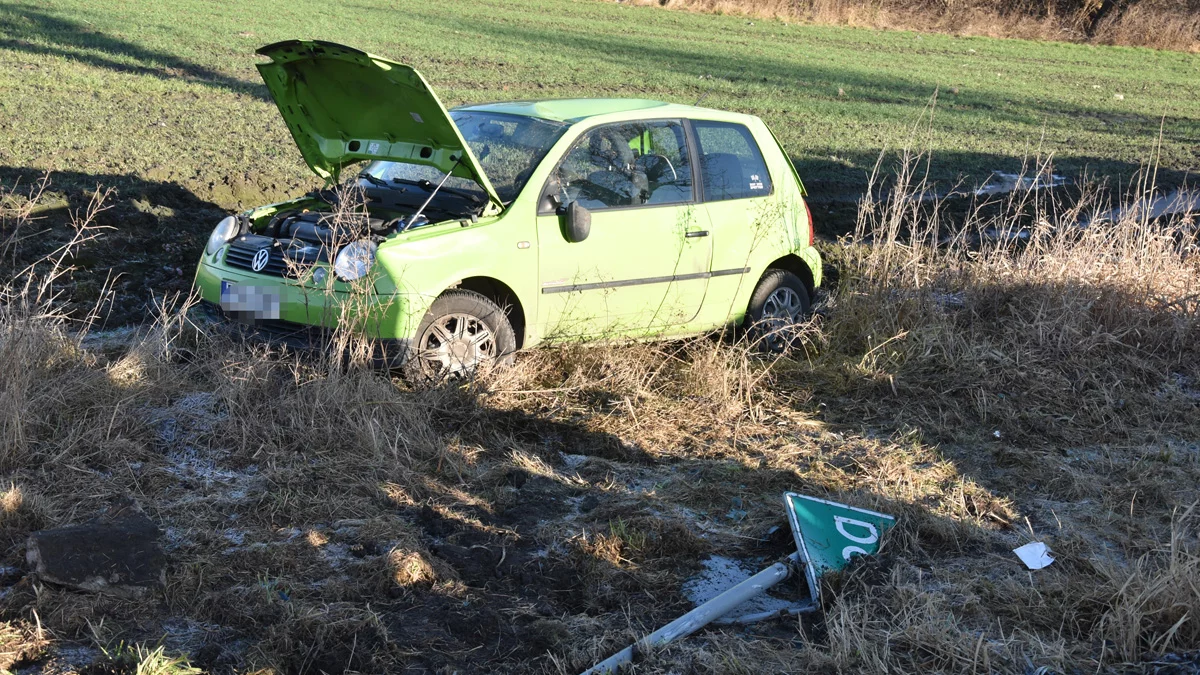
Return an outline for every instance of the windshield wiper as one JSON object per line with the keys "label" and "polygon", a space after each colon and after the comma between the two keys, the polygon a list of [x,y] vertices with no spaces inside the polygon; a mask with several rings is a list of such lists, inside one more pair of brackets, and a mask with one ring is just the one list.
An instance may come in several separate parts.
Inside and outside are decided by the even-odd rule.
{"label": "windshield wiper", "polygon": [[364,171],[358,174],[357,178],[366,180],[374,186],[391,188],[392,186],[386,181]]}
{"label": "windshield wiper", "polygon": [[397,178],[391,179],[395,183],[415,186],[432,193],[443,192],[461,197],[469,201],[476,206],[480,206],[484,203],[477,194],[464,190],[436,185],[430,181],[425,179],[415,181]]}

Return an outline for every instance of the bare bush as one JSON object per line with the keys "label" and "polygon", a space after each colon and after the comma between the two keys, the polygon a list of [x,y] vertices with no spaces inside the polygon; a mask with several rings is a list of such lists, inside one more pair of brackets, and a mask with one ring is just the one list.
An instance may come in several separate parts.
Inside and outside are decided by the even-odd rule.
{"label": "bare bush", "polygon": [[1192,0],[1173,2],[1169,0],[1061,0],[1046,2],[995,3],[982,0],[871,0],[867,2],[851,2],[847,0],[616,0],[620,2],[719,13],[877,28],[948,32],[958,34],[1035,39],[1083,41],[1193,51],[1200,47],[1200,7]]}
{"label": "bare bush", "polygon": [[[943,201],[929,198],[932,190],[918,172],[922,156],[902,157],[895,181],[883,198],[875,188],[861,208],[856,234],[844,243],[846,282],[833,298],[824,337],[837,363],[855,362],[861,375],[888,378],[889,387],[915,396],[907,411],[933,427],[961,427],[976,420],[1016,434],[1076,440],[1119,437],[1155,418],[1167,427],[1187,425],[1186,403],[1164,397],[1161,390],[1177,377],[1194,378],[1200,323],[1200,265],[1194,255],[1196,230],[1188,218],[1152,219],[1132,209],[1113,219],[1093,218],[1105,211],[1088,189],[1077,203],[1063,204],[1048,191],[1019,189],[994,203],[976,203],[965,221],[951,228],[940,217]],[[1049,162],[1030,167],[1032,176],[1050,173]]]}
{"label": "bare bush", "polygon": [[[11,468],[30,458],[38,416],[34,410],[54,400],[55,392],[42,389],[43,373],[70,366],[79,345],[66,334],[67,317],[61,310],[58,300],[59,290],[71,273],[70,257],[80,246],[99,236],[101,229],[92,224],[111,193],[97,189],[86,208],[73,214],[72,225],[74,232],[72,238],[57,250],[30,265],[0,287],[0,362],[13,366],[0,369],[0,467]],[[38,202],[48,183],[48,178],[39,183],[25,199],[16,200],[16,206],[0,206],[0,231],[11,233],[8,245],[18,246],[20,232],[28,227],[34,216]],[[94,312],[83,319],[85,330],[100,309],[98,305]],[[10,203],[11,193],[0,194],[0,204]]]}

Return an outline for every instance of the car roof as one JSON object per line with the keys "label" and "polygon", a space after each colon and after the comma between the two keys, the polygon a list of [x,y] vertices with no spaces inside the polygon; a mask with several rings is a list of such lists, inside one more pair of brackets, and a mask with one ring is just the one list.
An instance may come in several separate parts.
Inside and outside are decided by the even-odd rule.
{"label": "car roof", "polygon": [[693,106],[643,99],[616,98],[578,98],[531,101],[510,101],[461,106],[453,110],[503,113],[569,123],[575,123],[589,118],[613,114],[652,110],[655,116],[669,117],[673,116],[709,118],[717,117],[744,116],[732,113]]}

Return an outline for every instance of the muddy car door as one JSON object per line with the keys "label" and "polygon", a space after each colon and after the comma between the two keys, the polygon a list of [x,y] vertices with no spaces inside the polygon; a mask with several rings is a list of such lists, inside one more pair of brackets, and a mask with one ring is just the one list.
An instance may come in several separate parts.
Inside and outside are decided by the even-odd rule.
{"label": "muddy car door", "polygon": [[[654,334],[691,322],[698,312],[707,287],[712,250],[705,217],[695,204],[693,165],[684,127],[679,120],[653,120],[602,125],[583,132],[554,169],[544,189],[537,219],[540,277],[538,320],[547,339]],[[591,222],[585,239],[573,241],[565,225],[572,204],[584,208]]]}

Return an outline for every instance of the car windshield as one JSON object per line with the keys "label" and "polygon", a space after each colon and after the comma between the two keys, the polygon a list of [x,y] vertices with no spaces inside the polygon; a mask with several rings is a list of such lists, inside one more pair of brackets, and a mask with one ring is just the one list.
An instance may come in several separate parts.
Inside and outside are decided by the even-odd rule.
{"label": "car windshield", "polygon": [[[520,193],[533,171],[569,125],[540,119],[515,115],[462,110],[450,111],[450,116],[467,142],[502,201],[507,205]],[[446,174],[431,166],[389,161],[376,161],[365,167],[364,172],[377,179],[388,181],[416,181],[427,180],[438,184]],[[452,175],[445,183],[445,188],[459,192],[468,192],[478,196],[480,202],[488,199],[482,188],[473,180]]]}

